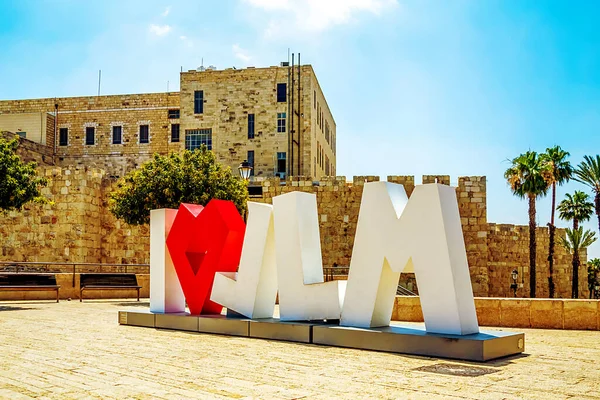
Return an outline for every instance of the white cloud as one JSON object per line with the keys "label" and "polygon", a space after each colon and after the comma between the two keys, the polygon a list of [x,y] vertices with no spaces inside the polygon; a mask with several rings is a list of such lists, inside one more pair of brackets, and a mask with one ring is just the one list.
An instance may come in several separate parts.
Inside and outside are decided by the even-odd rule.
{"label": "white cloud", "polygon": [[188,47],[193,47],[194,44],[193,41],[186,36],[184,35],[182,35],[178,38]]}
{"label": "white cloud", "polygon": [[163,17],[164,17],[168,16],[171,10],[171,6],[167,6],[164,11],[161,15]]}
{"label": "white cloud", "polygon": [[151,24],[149,29],[151,33],[152,33],[158,36],[163,36],[167,34],[172,30],[171,26],[167,25],[159,25]]}
{"label": "white cloud", "polygon": [[251,60],[251,58],[247,53],[247,51],[241,48],[238,44],[234,44],[232,47],[232,51],[233,51],[235,57],[242,61],[242,62],[247,63]]}
{"label": "white cloud", "polygon": [[276,0],[242,0],[252,7],[261,10],[269,16],[269,21],[264,32],[267,37],[277,36],[292,28],[304,31],[319,33],[335,26],[353,22],[359,16],[363,14],[371,14],[379,16],[385,11],[398,6],[398,0]]}

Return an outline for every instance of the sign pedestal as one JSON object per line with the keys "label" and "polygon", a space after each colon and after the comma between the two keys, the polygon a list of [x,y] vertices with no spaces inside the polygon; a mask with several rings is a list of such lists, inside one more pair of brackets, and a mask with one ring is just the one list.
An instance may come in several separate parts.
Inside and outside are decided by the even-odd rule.
{"label": "sign pedestal", "polygon": [[143,310],[119,311],[119,324],[125,325],[229,335],[277,340],[396,353],[482,362],[518,354],[524,352],[524,334],[504,331],[483,331],[479,333],[467,335],[459,335],[428,333],[422,327],[393,322],[389,327],[373,328],[364,328],[344,327],[337,325],[338,321],[324,322],[285,322],[275,318],[252,320],[224,315],[193,316],[187,313],[156,314]]}

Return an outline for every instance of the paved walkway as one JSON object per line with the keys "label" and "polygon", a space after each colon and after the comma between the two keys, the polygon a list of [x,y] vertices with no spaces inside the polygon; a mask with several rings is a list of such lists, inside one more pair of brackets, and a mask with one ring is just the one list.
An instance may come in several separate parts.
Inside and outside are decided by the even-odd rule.
{"label": "paved walkway", "polygon": [[526,356],[481,364],[253,339],[189,333],[117,325],[117,310],[138,305],[129,301],[88,301],[83,303],[62,301],[58,304],[49,302],[0,302],[0,399],[54,398],[58,399],[109,398],[159,399],[164,398],[262,398],[285,399],[300,398],[319,399],[342,398],[463,399],[585,399],[600,398],[600,334],[596,332],[574,331],[526,330]]}

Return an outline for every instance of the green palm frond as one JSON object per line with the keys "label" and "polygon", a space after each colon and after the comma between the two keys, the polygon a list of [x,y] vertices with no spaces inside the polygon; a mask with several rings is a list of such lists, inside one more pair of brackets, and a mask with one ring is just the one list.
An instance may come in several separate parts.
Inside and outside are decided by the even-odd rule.
{"label": "green palm frond", "polygon": [[581,191],[575,191],[573,195],[569,194],[565,194],[565,199],[561,201],[557,207],[559,213],[559,217],[564,220],[569,221],[576,219],[578,221],[586,221],[590,219],[594,212],[594,204],[589,200],[589,196],[585,193]]}
{"label": "green palm frond", "polygon": [[541,154],[542,161],[547,165],[551,172],[550,176],[551,180],[550,184],[554,184],[561,185],[569,181],[573,174],[574,170],[571,164],[567,159],[570,155],[570,153],[564,150],[559,146],[555,146],[551,148],[547,148],[545,153]]}
{"label": "green palm frond", "polygon": [[573,179],[590,187],[594,192],[599,193],[600,191],[600,155],[596,155],[595,157],[589,156],[584,156],[584,161],[582,161],[574,172],[574,177]]}
{"label": "green palm frond", "polygon": [[578,229],[574,230],[567,228],[565,236],[559,238],[559,243],[571,254],[578,253],[587,248],[594,243],[597,239],[595,233],[590,230],[583,230],[583,227],[579,227]]}
{"label": "green palm frond", "polygon": [[532,195],[537,197],[546,195],[550,184],[552,181],[552,172],[549,166],[543,159],[543,158],[534,151],[528,151],[511,160],[511,166],[505,172],[504,176],[514,194],[522,198]]}

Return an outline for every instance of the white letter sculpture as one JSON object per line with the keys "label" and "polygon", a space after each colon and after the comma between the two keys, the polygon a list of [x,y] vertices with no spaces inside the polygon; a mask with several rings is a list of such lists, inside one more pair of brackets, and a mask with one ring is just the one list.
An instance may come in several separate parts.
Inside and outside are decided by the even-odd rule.
{"label": "white letter sculpture", "polygon": [[413,262],[425,324],[427,332],[462,335],[479,332],[455,188],[439,184],[417,185],[409,201],[402,185],[385,182],[374,182],[365,184],[363,193],[344,304],[341,319],[341,325],[360,327],[377,327],[389,325],[400,273]]}
{"label": "white letter sculpture", "polygon": [[237,274],[216,272],[210,299],[217,303],[249,318],[272,318],[277,294],[277,271],[275,261],[275,244],[272,206],[267,204],[248,202],[248,221],[241,256],[240,264]]}
{"label": "white letter sculpture", "polygon": [[150,211],[150,311],[156,313],[172,313],[185,312],[185,298],[170,256],[166,243],[166,239],[171,229],[177,210],[173,209],[158,209]]}
{"label": "white letter sculpture", "polygon": [[343,288],[338,281],[324,282],[318,221],[316,195],[302,192],[291,192],[273,198],[274,213],[277,273],[278,279],[280,320],[285,321],[340,319],[341,302],[343,298]]}

